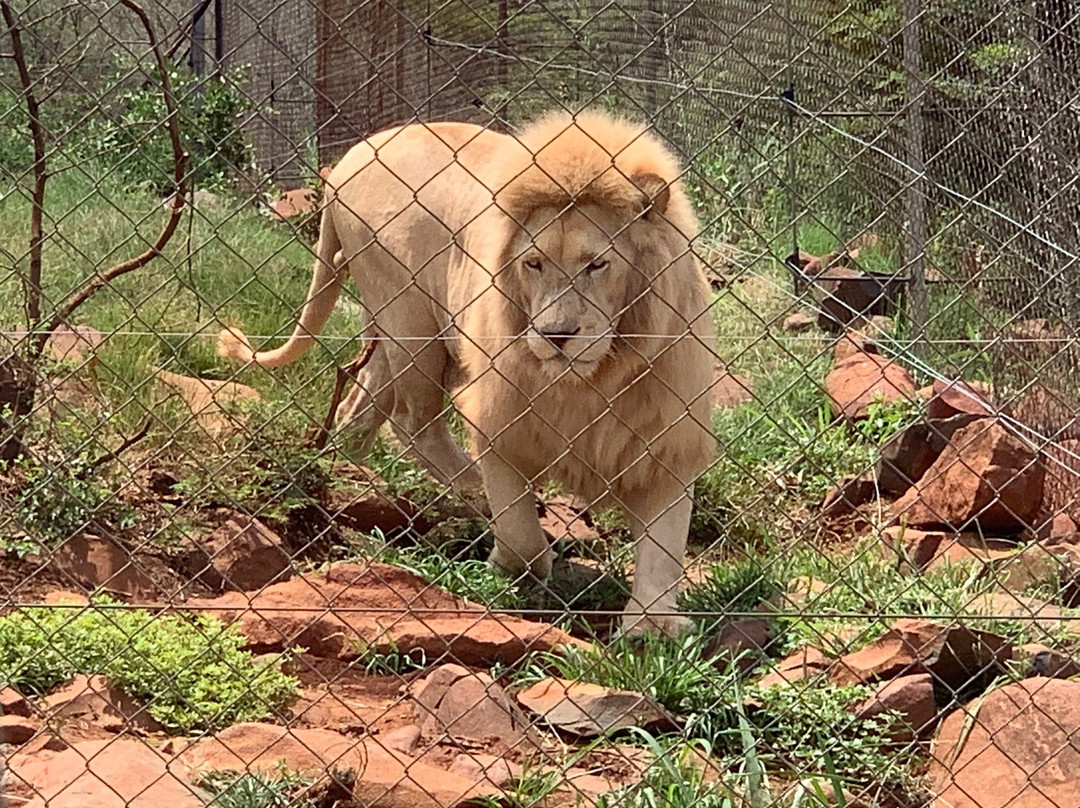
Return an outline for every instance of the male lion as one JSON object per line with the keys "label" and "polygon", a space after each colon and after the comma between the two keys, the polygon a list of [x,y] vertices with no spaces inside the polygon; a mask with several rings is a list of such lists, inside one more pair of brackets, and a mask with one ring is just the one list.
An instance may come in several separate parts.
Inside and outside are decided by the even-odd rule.
{"label": "male lion", "polygon": [[551,571],[552,553],[539,523],[533,492],[538,479],[554,478],[591,503],[616,504],[625,512],[636,543],[634,584],[623,622],[628,629],[676,632],[685,624],[674,607],[690,519],[693,482],[710,460],[714,443],[709,426],[709,392],[713,381],[712,329],[706,283],[690,248],[697,224],[680,184],[678,163],[658,141],[640,127],[596,113],[545,118],[515,137],[460,123],[415,124],[385,131],[353,147],[328,176],[314,274],[307,301],[291,338],[276,350],[255,352],[241,333],[226,329],[219,345],[224,355],[269,368],[290,362],[304,353],[325,323],[337,299],[345,270],[352,272],[378,343],[339,419],[358,432],[365,449],[385,419],[438,479],[463,489],[478,479],[473,462],[452,440],[445,421],[444,391],[453,391],[454,403],[469,424],[497,537],[491,562],[513,575],[529,572],[542,579]]}

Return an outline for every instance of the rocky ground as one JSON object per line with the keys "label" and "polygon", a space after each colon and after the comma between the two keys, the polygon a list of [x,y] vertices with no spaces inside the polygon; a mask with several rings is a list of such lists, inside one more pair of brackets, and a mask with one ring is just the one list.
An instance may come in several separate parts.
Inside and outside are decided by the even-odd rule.
{"label": "rocky ground", "polygon": [[[582,632],[479,606],[383,561],[298,561],[297,547],[262,519],[223,507],[204,514],[199,537],[169,555],[83,530],[52,552],[5,561],[0,573],[10,601],[78,610],[92,591],[167,614],[210,614],[238,628],[255,659],[279,664],[298,682],[295,697],[256,720],[184,733],[162,726],[141,703],[103,675],[86,673],[39,695],[7,687],[0,696],[0,733],[7,765],[4,788],[9,804],[66,808],[210,804],[215,772],[298,778],[287,802],[257,804],[325,806],[456,806],[492,800],[507,805],[594,805],[639,783],[657,761],[632,728],[660,736],[683,728],[684,720],[644,692],[547,675],[521,683],[512,673],[536,654],[589,646]],[[1047,808],[1080,805],[1080,662],[1080,623],[1071,610],[1080,605],[1080,508],[1075,503],[1075,440],[1037,441],[985,385],[955,380],[918,390],[910,371],[855,331],[840,341],[824,387],[836,416],[855,421],[885,400],[917,401],[922,416],[889,440],[873,473],[839,481],[820,506],[820,517],[844,524],[847,535],[874,536],[886,565],[912,578],[966,565],[980,580],[962,620],[955,614],[878,614],[889,626],[868,641],[839,642],[845,630],[779,654],[773,625],[786,614],[811,614],[838,584],[801,575],[756,607],[761,617],[740,616],[717,625],[704,662],[720,677],[736,654],[743,681],[760,689],[862,686],[866,696],[849,709],[854,722],[889,716],[889,733],[874,744],[915,754],[906,788],[892,792],[881,783],[844,781],[842,804],[947,808]],[[166,374],[158,382],[181,395],[210,433],[233,429],[235,401],[257,395],[237,385]],[[408,501],[374,497],[335,503],[334,517],[358,532],[392,528],[417,515]],[[566,500],[551,500],[543,511],[549,531],[595,540],[596,533]],[[774,805],[814,795],[800,774],[772,761]],[[718,369],[717,406],[737,406],[752,394],[753,382]],[[176,481],[146,468],[127,497],[169,497]],[[733,763],[700,755],[691,762],[703,782],[724,781]],[[1047,642],[1021,642],[997,625],[1005,619],[1043,628]],[[750,714],[762,704],[751,694],[740,707]],[[802,318],[785,324],[793,330],[811,326]]]}

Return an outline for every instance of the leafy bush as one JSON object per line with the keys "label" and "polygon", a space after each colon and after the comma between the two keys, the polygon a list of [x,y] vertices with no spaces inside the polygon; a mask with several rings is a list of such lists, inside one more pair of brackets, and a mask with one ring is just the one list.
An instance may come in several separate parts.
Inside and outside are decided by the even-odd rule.
{"label": "leafy bush", "polygon": [[19,555],[52,548],[96,523],[106,523],[121,530],[129,528],[135,523],[136,512],[117,498],[112,490],[100,481],[81,457],[55,467],[35,466],[30,468],[15,499],[14,522],[26,534],[26,538],[3,540],[4,548]]}
{"label": "leafy bush", "polygon": [[80,611],[62,607],[26,608],[0,618],[0,681],[27,693],[45,693],[77,674],[102,674],[146,706],[148,713],[170,731],[212,730],[239,722],[263,718],[288,702],[297,693],[298,683],[271,663],[255,663],[250,652],[243,649],[246,640],[235,626],[226,626],[210,615],[192,618],[111,607],[118,605],[106,599]]}
{"label": "leafy bush", "polygon": [[[253,149],[239,126],[240,117],[255,107],[243,91],[244,77],[237,71],[203,79],[174,67],[170,74],[174,95],[177,101],[182,142],[189,157],[188,173],[198,188],[225,187],[237,171],[250,170],[253,165]],[[100,160],[105,167],[114,171],[127,187],[146,189],[159,195],[172,189],[173,166],[172,149],[166,124],[167,115],[161,89],[157,81],[150,81],[146,86],[120,93],[117,99],[117,110],[106,123],[91,130],[81,147],[83,151]]]}
{"label": "leafy bush", "polygon": [[769,768],[781,768],[796,772],[801,776],[835,774],[847,781],[902,782],[913,756],[910,748],[894,749],[889,747],[888,737],[901,719],[897,714],[887,713],[871,718],[857,718],[851,707],[870,696],[871,688],[863,686],[835,687],[823,682],[804,682],[797,686],[782,686],[767,688],[749,687],[745,695],[759,707],[748,715],[760,759]]}

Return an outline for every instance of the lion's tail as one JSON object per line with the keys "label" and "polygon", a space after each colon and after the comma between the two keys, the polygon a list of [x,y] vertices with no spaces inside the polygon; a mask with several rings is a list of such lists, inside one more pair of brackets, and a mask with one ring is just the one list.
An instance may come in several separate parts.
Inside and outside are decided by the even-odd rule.
{"label": "lion's tail", "polygon": [[311,285],[297,325],[286,343],[273,350],[256,352],[243,332],[232,328],[222,329],[218,339],[218,355],[248,364],[253,363],[265,368],[274,368],[291,363],[305,354],[330,317],[341,291],[343,272],[348,264],[338,255],[340,244],[329,207],[324,207],[321,218],[320,231]]}

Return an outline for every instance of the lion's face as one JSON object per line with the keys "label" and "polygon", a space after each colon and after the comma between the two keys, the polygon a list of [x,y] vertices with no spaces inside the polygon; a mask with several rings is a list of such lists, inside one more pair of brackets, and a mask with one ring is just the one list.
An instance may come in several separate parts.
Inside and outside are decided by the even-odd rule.
{"label": "lion's face", "polygon": [[630,244],[625,232],[629,220],[615,211],[591,205],[565,209],[539,208],[523,224],[513,246],[513,266],[508,270],[515,273],[520,295],[519,302],[529,320],[526,337],[529,348],[553,373],[572,368],[577,375],[588,377],[611,350],[618,321],[638,284],[634,282],[639,273],[630,263]]}

